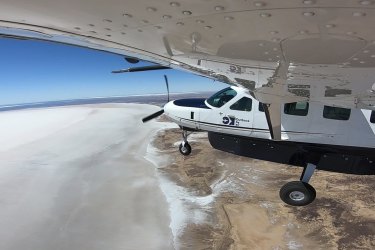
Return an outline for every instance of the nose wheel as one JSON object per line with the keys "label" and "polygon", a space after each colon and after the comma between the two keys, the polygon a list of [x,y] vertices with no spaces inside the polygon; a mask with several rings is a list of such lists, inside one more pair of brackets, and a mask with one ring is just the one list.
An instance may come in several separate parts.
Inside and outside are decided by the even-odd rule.
{"label": "nose wheel", "polygon": [[188,134],[186,130],[183,130],[182,133],[183,141],[179,146],[179,150],[182,155],[186,156],[191,154],[192,149],[190,145],[187,140]]}
{"label": "nose wheel", "polygon": [[191,148],[190,144],[187,142],[182,142],[179,146],[179,150],[181,154],[186,156],[189,155],[190,155],[192,149]]}
{"label": "nose wheel", "polygon": [[309,204],[315,200],[316,196],[316,192],[314,188],[308,183],[315,170],[316,166],[314,164],[308,163],[301,176],[300,181],[293,181],[286,184],[281,188],[279,194],[282,201],[289,205],[296,206],[304,206]]}

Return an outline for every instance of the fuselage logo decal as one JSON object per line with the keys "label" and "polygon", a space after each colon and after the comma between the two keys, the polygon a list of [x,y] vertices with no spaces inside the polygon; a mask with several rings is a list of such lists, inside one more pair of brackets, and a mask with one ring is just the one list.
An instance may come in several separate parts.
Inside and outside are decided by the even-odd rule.
{"label": "fuselage logo decal", "polygon": [[249,120],[244,119],[233,117],[235,116],[224,116],[222,122],[223,124],[231,126],[239,126],[240,124],[240,122],[247,122],[247,123],[251,121]]}
{"label": "fuselage logo decal", "polygon": [[235,117],[232,117],[226,116],[224,117],[223,118],[223,124],[233,126],[235,123]]}

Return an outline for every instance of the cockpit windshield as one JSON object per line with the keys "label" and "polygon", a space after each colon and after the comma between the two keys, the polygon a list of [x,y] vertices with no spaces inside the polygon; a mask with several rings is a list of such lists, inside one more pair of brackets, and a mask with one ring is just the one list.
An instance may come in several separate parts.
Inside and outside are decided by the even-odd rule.
{"label": "cockpit windshield", "polygon": [[214,107],[218,107],[217,108],[221,107],[237,95],[237,92],[233,89],[229,87],[227,88],[222,90],[218,92],[209,98],[207,99],[207,103]]}

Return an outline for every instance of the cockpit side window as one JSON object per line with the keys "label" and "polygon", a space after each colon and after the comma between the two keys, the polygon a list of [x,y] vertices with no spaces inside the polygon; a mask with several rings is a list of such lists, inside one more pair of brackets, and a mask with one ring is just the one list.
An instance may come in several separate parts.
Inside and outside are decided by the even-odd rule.
{"label": "cockpit side window", "polygon": [[247,97],[242,97],[241,99],[236,102],[232,105],[230,107],[231,110],[245,111],[249,111],[248,112],[252,110],[252,99]]}
{"label": "cockpit side window", "polygon": [[265,112],[264,109],[263,103],[259,102],[258,110],[261,112]]}
{"label": "cockpit side window", "polygon": [[237,95],[237,93],[234,89],[230,88],[226,88],[207,99],[207,103],[214,107],[218,107],[217,108],[221,107],[232,99]]}
{"label": "cockpit side window", "polygon": [[371,123],[375,123],[375,111],[373,111],[371,112],[370,121]]}

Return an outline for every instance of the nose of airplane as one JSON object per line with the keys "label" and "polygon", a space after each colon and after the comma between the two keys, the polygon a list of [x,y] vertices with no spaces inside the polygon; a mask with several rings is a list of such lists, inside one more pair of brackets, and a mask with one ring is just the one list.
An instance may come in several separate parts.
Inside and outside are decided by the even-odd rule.
{"label": "nose of airplane", "polygon": [[202,109],[204,104],[204,99],[191,98],[189,99],[181,99],[172,101],[165,104],[164,109],[164,113],[171,121],[175,123],[181,127],[196,130],[198,129],[198,125],[200,109]]}
{"label": "nose of airplane", "polygon": [[165,104],[163,110],[164,108],[164,114],[168,116],[169,118],[172,112],[173,114],[173,110],[175,109],[174,101],[171,101]]}

